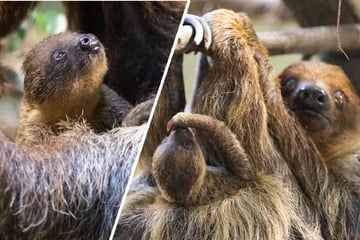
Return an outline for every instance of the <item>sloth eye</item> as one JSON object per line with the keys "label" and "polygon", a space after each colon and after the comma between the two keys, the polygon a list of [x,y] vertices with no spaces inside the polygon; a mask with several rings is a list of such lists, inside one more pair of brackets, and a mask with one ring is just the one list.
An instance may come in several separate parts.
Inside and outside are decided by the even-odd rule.
{"label": "sloth eye", "polygon": [[297,81],[296,79],[292,78],[288,79],[286,79],[281,82],[281,93],[284,97],[285,96],[291,93],[296,89]]}
{"label": "sloth eye", "polygon": [[346,97],[343,91],[341,90],[337,90],[336,92],[335,90],[334,97],[334,101],[337,107],[341,108],[342,107],[346,104]]}
{"label": "sloth eye", "polygon": [[184,143],[182,144],[184,148],[189,149],[193,148],[192,147],[192,142],[188,141],[184,141],[186,142],[182,142]]}
{"label": "sloth eye", "polygon": [[64,58],[66,54],[67,53],[63,50],[57,50],[59,51],[55,51],[53,55],[53,58],[57,61],[58,61]]}

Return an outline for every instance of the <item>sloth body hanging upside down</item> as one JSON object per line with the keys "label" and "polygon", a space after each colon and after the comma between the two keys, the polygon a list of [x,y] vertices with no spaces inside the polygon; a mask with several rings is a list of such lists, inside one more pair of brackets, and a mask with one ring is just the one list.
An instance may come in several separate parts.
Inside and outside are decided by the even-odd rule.
{"label": "sloth body hanging upside down", "polygon": [[[192,113],[182,113],[168,118],[168,128],[172,132],[160,144],[154,154],[151,162],[148,154],[143,154],[140,161],[143,167],[142,173],[133,182],[121,215],[116,235],[120,239],[315,239],[348,239],[357,234],[356,225],[356,215],[359,189],[357,179],[347,179],[344,173],[333,171],[327,164],[322,155],[301,124],[289,111],[283,101],[278,80],[265,49],[257,38],[250,21],[244,14],[238,15],[231,11],[223,10],[216,10],[205,15],[200,21],[202,25],[208,25],[211,30],[211,45],[205,50],[200,47],[195,50],[203,50],[213,61],[207,73],[201,76],[193,100]],[[170,110],[160,108],[168,106],[162,93],[155,116],[168,117]],[[174,76],[169,75],[164,87],[171,88],[167,84]],[[149,134],[147,141],[153,137]]]}
{"label": "sloth body hanging upside down", "polygon": [[[197,49],[211,57],[212,62],[207,72],[200,75],[193,100],[192,113],[178,113],[166,124],[171,132],[160,144],[154,154],[151,162],[148,155],[143,154],[141,161],[143,170],[139,177],[134,180],[126,200],[117,230],[116,236],[120,239],[253,239],[349,239],[357,236],[356,222],[359,188],[358,173],[353,173],[357,177],[349,177],[346,171],[339,171],[330,167],[323,155],[323,149],[319,150],[313,140],[307,136],[306,130],[283,102],[280,87],[280,83],[270,62],[266,51],[257,38],[249,19],[244,15],[225,10],[217,10],[207,14],[202,18],[196,18],[203,26],[208,25],[211,30],[211,46],[207,49],[200,45]],[[170,110],[160,108],[167,106],[164,99],[160,97],[158,109],[155,114],[168,117]],[[167,80],[173,80],[170,73]]]}

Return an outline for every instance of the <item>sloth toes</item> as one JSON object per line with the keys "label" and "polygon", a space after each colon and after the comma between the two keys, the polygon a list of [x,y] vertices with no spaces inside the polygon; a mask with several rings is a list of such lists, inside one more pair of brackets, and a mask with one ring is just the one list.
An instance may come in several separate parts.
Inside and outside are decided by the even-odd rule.
{"label": "sloth toes", "polygon": [[184,24],[187,25],[191,25],[194,30],[194,41],[198,47],[202,43],[206,50],[208,50],[211,44],[211,30],[209,26],[203,18],[195,15],[188,14],[185,16],[185,20]]}

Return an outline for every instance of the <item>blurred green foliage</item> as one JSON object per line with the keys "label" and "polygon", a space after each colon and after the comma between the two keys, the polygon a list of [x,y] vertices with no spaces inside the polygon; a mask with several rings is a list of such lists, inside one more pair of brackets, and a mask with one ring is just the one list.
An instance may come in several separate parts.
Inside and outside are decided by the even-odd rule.
{"label": "blurred green foliage", "polygon": [[23,41],[26,36],[26,33],[32,28],[37,28],[45,37],[56,33],[58,29],[58,23],[59,15],[63,15],[63,11],[61,3],[57,2],[43,2],[38,4],[35,8],[29,11],[27,17],[18,29],[9,36],[8,46],[6,50],[9,52],[15,51],[19,46],[19,44]]}
{"label": "blurred green foliage", "polygon": [[9,40],[8,45],[6,50],[10,52],[15,51],[20,42],[24,39],[26,33],[26,29],[22,26],[20,26],[18,30],[13,33],[9,36]]}
{"label": "blurred green foliage", "polygon": [[31,13],[30,15],[33,20],[34,20],[37,27],[41,30],[47,35],[49,35],[54,34],[57,27],[57,18],[59,14],[59,13],[53,10],[45,11],[34,9]]}

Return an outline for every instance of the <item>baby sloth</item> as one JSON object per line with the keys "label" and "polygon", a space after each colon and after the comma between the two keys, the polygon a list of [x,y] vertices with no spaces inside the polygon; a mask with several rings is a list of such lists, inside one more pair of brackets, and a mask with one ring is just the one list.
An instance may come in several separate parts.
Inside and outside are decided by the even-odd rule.
{"label": "baby sloth", "polygon": [[[291,239],[291,229],[303,224],[294,210],[295,202],[292,194],[275,175],[266,174],[253,168],[250,163],[247,155],[235,135],[223,122],[205,115],[186,113],[178,113],[168,122],[167,127],[171,132],[158,147],[153,156],[153,174],[156,184],[153,184],[152,179],[139,177],[134,180],[124,206],[117,230],[117,239],[266,239]],[[201,137],[205,136],[213,141],[213,148],[218,154],[210,156],[218,159],[219,165],[207,165],[209,156],[206,151],[210,146],[202,144],[202,139],[197,134],[202,131]]]}
{"label": "baby sloth", "polygon": [[[171,130],[169,136],[165,138],[156,150],[153,156],[153,173],[157,184],[163,196],[168,202],[181,204],[194,205],[204,205],[224,198],[236,194],[240,189],[253,186],[258,177],[255,171],[251,166],[247,156],[236,137],[224,123],[208,116],[198,114],[182,113],[178,113],[168,122],[167,127],[168,131]],[[222,166],[207,166],[205,157],[197,138],[196,131],[201,131],[209,138],[216,142],[215,147],[220,157],[221,155]],[[221,188],[218,186],[227,186]]]}
{"label": "baby sloth", "polygon": [[189,128],[174,127],[169,136],[164,139],[155,152],[153,159],[154,159],[153,163],[154,175],[160,189],[163,194],[164,198],[171,202],[187,203],[195,201],[203,183],[206,171],[206,165],[204,157],[198,144],[193,134]]}
{"label": "baby sloth", "polygon": [[43,141],[49,131],[57,133],[61,130],[61,122],[69,119],[77,121],[86,121],[98,133],[121,125],[122,120],[132,107],[127,101],[120,97],[113,91],[102,83],[108,68],[104,47],[94,34],[66,33],[55,34],[45,39],[35,46],[27,55],[23,65],[25,77],[24,82],[24,96],[21,108],[19,126],[16,141],[22,144],[38,143]]}

